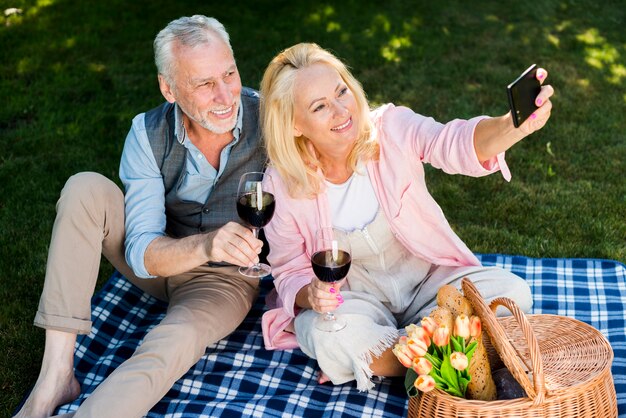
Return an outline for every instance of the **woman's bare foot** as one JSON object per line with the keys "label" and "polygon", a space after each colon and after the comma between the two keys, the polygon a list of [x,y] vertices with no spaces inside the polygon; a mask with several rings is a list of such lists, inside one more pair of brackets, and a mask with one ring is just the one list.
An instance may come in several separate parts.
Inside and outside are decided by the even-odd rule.
{"label": "woman's bare foot", "polygon": [[56,373],[51,373],[47,375],[40,375],[31,393],[21,409],[14,418],[46,418],[52,415],[57,406],[68,403],[76,399],[80,394],[80,385],[71,371],[69,374],[65,373],[61,376]]}
{"label": "woman's bare foot", "polygon": [[330,381],[330,379],[324,372],[320,370],[318,373],[318,383],[321,384],[322,384],[326,383]]}

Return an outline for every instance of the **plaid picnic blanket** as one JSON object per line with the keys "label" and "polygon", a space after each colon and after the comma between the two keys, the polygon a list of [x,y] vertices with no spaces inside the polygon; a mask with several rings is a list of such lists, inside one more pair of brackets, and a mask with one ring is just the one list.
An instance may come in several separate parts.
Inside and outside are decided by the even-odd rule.
{"label": "plaid picnic blanket", "polygon": [[[162,400],[149,412],[148,417],[286,417],[326,416],[331,417],[406,417],[408,403],[401,378],[383,378],[374,391],[359,393],[353,383],[334,386],[330,384],[320,385],[316,382],[317,364],[299,350],[268,351],[263,348],[260,318],[264,310],[264,296],[272,286],[271,280],[262,280],[260,296],[249,315],[233,334],[208,348],[204,356],[186,375],[179,379]],[[615,383],[620,417],[626,417],[626,266],[614,261],[591,259],[539,259],[502,255],[478,255],[483,264],[503,267],[526,279],[531,287],[535,303],[532,313],[548,313],[573,317],[592,325],[608,337],[615,354],[612,370]],[[58,413],[74,412],[83,400],[93,392],[97,385],[121,363],[132,354],[144,336],[165,314],[166,304],[144,294],[116,272],[93,299],[93,328],[91,334],[79,337],[76,349],[76,376],[81,383],[83,392],[80,398],[59,408]]]}

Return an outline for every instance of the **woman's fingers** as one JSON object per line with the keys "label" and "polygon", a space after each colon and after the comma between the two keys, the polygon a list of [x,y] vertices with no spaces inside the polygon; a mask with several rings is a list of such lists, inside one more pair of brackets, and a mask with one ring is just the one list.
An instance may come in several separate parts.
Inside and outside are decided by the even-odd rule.
{"label": "woman's fingers", "polygon": [[543,68],[538,68],[536,74],[536,78],[539,80],[540,84],[544,84],[543,83],[546,79],[548,76],[548,71]]}
{"label": "woman's fingers", "polygon": [[540,107],[544,105],[554,93],[554,88],[550,85],[544,85],[546,86],[542,86],[540,93],[536,96],[535,102],[536,106]]}
{"label": "woman's fingers", "polygon": [[334,310],[344,302],[343,297],[338,290],[343,282],[331,283],[325,283],[316,278],[313,278],[309,287],[309,293],[308,298],[313,310],[320,313],[328,312]]}
{"label": "woman's fingers", "polygon": [[[525,136],[529,135],[543,127],[547,122],[550,117],[552,108],[552,103],[550,99],[554,93],[554,88],[550,84],[546,85],[542,85],[541,89],[535,100],[535,104],[538,108],[530,116],[520,127]],[[541,67],[537,72],[536,78],[543,84],[547,76],[547,71]]]}
{"label": "woman's fingers", "polygon": [[552,103],[549,99],[542,103],[542,105],[519,127],[524,133],[525,137],[526,136],[542,128],[547,122],[551,115]]}

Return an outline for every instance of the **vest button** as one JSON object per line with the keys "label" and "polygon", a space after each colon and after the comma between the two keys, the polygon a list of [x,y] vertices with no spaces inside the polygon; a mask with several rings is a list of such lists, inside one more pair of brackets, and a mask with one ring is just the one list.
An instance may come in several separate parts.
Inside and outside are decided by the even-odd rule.
{"label": "vest button", "polygon": [[202,226],[199,228],[200,232],[206,232],[207,228],[203,226]]}
{"label": "vest button", "polygon": [[211,211],[209,210],[211,209],[205,208],[202,210],[202,213],[207,214]]}

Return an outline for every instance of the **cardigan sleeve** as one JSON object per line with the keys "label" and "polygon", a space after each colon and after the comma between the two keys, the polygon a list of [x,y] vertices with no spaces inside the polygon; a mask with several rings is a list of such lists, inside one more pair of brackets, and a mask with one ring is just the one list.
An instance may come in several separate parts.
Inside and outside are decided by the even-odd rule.
{"label": "cardigan sleeve", "polygon": [[391,104],[385,106],[380,119],[381,128],[389,138],[405,149],[410,151],[416,158],[450,174],[462,174],[475,177],[484,176],[500,170],[506,181],[510,180],[510,172],[504,158],[504,152],[481,164],[478,159],[474,145],[474,133],[477,124],[488,116],[479,116],[468,120],[456,119],[444,124],[436,121],[432,118],[420,115],[405,107],[397,107]]}
{"label": "cardigan sleeve", "polygon": [[[306,250],[305,238],[296,221],[298,202],[290,198],[283,183],[275,170],[268,170],[272,174],[274,194],[276,202],[276,208],[273,218],[264,228],[265,233],[270,249],[268,260],[272,268],[275,288],[278,294],[277,304],[291,317],[295,317],[297,310],[295,304],[297,294],[303,287],[310,283],[313,276],[309,255]],[[301,213],[302,218],[307,216]]]}

